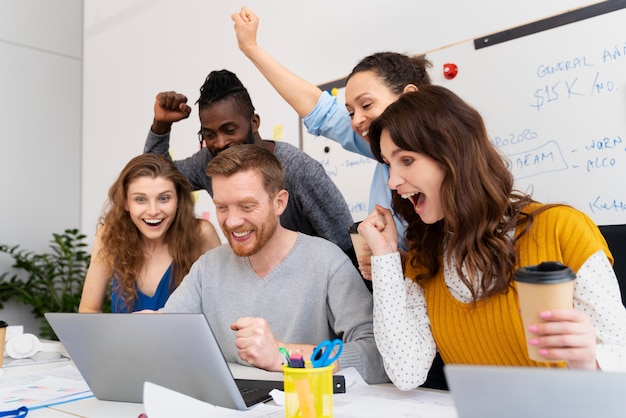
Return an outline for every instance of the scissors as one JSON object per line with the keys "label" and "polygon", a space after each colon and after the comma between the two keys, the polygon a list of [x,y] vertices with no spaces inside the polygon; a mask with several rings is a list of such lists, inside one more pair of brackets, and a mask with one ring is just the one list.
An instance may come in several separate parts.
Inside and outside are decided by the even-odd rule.
{"label": "scissors", "polygon": [[0,417],[15,418],[22,418],[27,416],[29,411],[29,410],[26,406],[22,406],[17,409],[13,410],[0,412]]}
{"label": "scissors", "polygon": [[[313,351],[311,357],[311,362],[314,367],[324,367],[328,366],[334,362],[340,355],[343,349],[343,342],[339,339],[332,340],[334,341],[326,340],[322,341]],[[336,353],[333,356],[333,351]]]}

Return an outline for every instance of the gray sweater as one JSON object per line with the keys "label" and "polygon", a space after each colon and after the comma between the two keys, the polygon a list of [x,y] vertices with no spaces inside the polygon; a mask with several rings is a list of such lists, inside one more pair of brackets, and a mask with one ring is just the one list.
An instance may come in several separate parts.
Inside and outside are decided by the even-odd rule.
{"label": "gray sweater", "polygon": [[[340,247],[356,265],[356,258],[348,230],[353,221],[347,202],[337,187],[326,173],[322,165],[307,154],[288,143],[276,142],[274,153],[281,163],[285,174],[286,189],[289,193],[288,205],[280,219],[281,225],[288,229],[327,239]],[[203,148],[190,157],[173,162],[190,181],[194,190],[204,189],[212,196],[211,178],[205,175],[207,164],[214,157],[207,148]],[[169,133],[164,135],[156,135],[150,131],[144,148],[144,153],[154,153],[163,155],[169,158]]]}
{"label": "gray sweater", "polygon": [[203,313],[209,322],[227,361],[247,364],[239,358],[235,345],[235,332],[229,328],[238,318],[248,316],[265,318],[277,339],[285,343],[317,344],[325,339],[341,338],[345,344],[339,362],[341,368],[355,367],[369,384],[388,381],[380,354],[374,341],[372,311],[373,307],[372,296],[363,283],[360,275],[350,261],[335,245],[316,237],[299,234],[295,244],[282,262],[263,278],[259,278],[253,270],[247,257],[235,256],[228,243],[209,251],[199,258],[181,284],[169,298],[163,312]]}

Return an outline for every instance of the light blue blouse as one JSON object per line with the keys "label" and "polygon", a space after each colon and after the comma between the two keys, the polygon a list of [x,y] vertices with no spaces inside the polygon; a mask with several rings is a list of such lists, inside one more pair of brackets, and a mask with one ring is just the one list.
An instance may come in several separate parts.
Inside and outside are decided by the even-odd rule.
{"label": "light blue blouse", "polygon": [[[337,99],[325,91],[321,94],[315,108],[303,119],[308,133],[313,135],[326,137],[338,143],[345,149],[369,158],[374,159],[369,143],[352,129],[351,122],[348,112],[345,108],[339,105]],[[391,208],[391,191],[388,186],[389,174],[389,165],[377,162],[370,187],[369,206],[369,212],[372,212],[377,204],[387,208]],[[407,226],[394,214],[394,218],[398,232],[398,242],[401,249],[406,250],[403,237]]]}

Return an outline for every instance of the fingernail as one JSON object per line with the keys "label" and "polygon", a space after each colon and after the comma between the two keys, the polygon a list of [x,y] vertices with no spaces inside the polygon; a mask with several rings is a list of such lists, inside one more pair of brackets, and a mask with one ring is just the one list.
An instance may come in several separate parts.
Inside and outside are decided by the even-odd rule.
{"label": "fingernail", "polygon": [[543,311],[538,315],[543,319],[549,319],[552,315],[551,311]]}
{"label": "fingernail", "polygon": [[548,350],[546,349],[539,349],[538,352],[540,355],[546,355],[548,354]]}
{"label": "fingernail", "polygon": [[532,325],[528,326],[528,331],[532,332],[534,333],[538,331],[538,327],[535,325]]}
{"label": "fingernail", "polygon": [[529,339],[528,342],[528,344],[534,346],[538,345],[538,340],[536,339]]}

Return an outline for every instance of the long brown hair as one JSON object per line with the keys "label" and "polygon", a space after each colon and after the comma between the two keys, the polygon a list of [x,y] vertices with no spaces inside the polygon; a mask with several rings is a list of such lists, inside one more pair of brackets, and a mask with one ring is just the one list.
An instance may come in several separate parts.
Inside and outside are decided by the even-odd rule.
{"label": "long brown hair", "polygon": [[[383,162],[380,149],[380,137],[382,130],[386,130],[394,143],[399,148],[427,155],[443,167],[445,174],[441,187],[441,196],[444,219],[433,224],[425,224],[415,212],[412,204],[393,191],[393,207],[396,213],[408,222],[406,237],[409,244],[410,262],[413,267],[425,268],[425,272],[412,279],[419,280],[433,277],[439,272],[444,245],[448,254],[454,257],[456,271],[477,300],[478,291],[473,283],[478,283],[482,299],[507,290],[516,265],[517,255],[514,238],[509,235],[511,229],[521,225],[526,232],[532,223],[533,214],[523,212],[523,208],[533,201],[531,197],[513,189],[514,180],[504,158],[490,141],[482,118],[476,110],[451,91],[441,86],[425,85],[417,92],[404,94],[378,117],[370,128],[371,150],[378,160]],[[462,266],[467,270],[463,273]]]}
{"label": "long brown hair", "polygon": [[141,241],[141,233],[134,224],[125,206],[129,184],[141,177],[164,178],[173,182],[177,194],[178,204],[175,217],[164,237],[173,260],[172,285],[178,286],[202,251],[200,225],[194,214],[194,204],[191,186],[186,178],[171,161],[160,155],[152,154],[144,154],[133,158],[127,164],[109,190],[107,205],[99,223],[102,228],[102,240],[103,246],[99,256],[112,267],[119,289],[120,297],[126,307],[133,306],[136,298],[136,279],[146,261]]}

